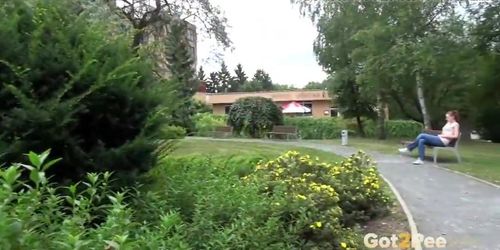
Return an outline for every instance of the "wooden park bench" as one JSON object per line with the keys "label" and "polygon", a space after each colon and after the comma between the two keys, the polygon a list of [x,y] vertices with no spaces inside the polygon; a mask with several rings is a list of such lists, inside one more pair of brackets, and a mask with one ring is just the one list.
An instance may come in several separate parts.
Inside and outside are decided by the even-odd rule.
{"label": "wooden park bench", "polygon": [[214,131],[213,132],[213,137],[216,138],[221,138],[228,137],[232,136],[233,132],[233,127],[229,126],[219,126],[221,127],[216,127]]}
{"label": "wooden park bench", "polygon": [[290,138],[299,139],[298,130],[298,128],[294,126],[289,126],[278,125],[274,126],[271,132],[266,133],[267,137],[267,138],[272,139],[278,138],[280,137],[289,140]]}
{"label": "wooden park bench", "polygon": [[[462,135],[460,132],[459,135],[457,139],[456,140],[452,140],[448,146],[444,147],[429,147],[433,149],[433,159],[434,163],[437,163],[437,159],[438,153],[440,150],[451,151],[454,153],[457,159],[458,163],[461,163],[461,157],[458,150],[458,146]],[[436,135],[440,134],[441,130],[425,130],[424,133],[435,135]],[[414,141],[401,141],[402,146],[406,146],[409,144],[413,142]]]}

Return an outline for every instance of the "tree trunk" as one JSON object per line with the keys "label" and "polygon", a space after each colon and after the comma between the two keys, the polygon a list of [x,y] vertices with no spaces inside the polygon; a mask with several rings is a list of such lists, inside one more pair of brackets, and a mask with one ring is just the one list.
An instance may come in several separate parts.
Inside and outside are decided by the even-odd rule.
{"label": "tree trunk", "polygon": [[362,137],[366,137],[366,135],[364,131],[363,124],[360,116],[358,115],[356,115],[356,118],[358,130],[360,136]]}
{"label": "tree trunk", "polygon": [[424,123],[424,127],[427,129],[432,129],[430,116],[427,109],[425,101],[425,98],[423,86],[423,80],[421,75],[419,71],[417,71],[416,74],[416,78],[417,94],[420,108],[421,108]]}
{"label": "tree trunk", "polygon": [[379,92],[377,95],[377,123],[378,139],[383,140],[387,139],[386,138],[385,127],[385,118],[384,105],[382,99],[382,94],[379,90]]}
{"label": "tree trunk", "polygon": [[[417,115],[412,114],[409,110],[407,110],[404,104],[404,103],[398,95],[396,91],[395,90],[391,90],[390,95],[395,102],[398,106],[402,113],[407,117],[413,120],[420,122],[422,122],[422,118]],[[418,111],[420,114],[419,108]]]}
{"label": "tree trunk", "polygon": [[137,28],[139,29],[135,29],[135,33],[133,37],[133,42],[132,47],[137,51],[140,46],[144,40],[145,32],[143,28]]}

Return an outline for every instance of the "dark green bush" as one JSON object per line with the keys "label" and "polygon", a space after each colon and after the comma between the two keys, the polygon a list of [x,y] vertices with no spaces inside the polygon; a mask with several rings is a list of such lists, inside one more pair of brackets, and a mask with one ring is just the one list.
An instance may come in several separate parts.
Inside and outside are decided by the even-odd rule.
{"label": "dark green bush", "polygon": [[93,21],[86,12],[78,13],[73,1],[1,1],[0,9],[0,139],[9,145],[0,160],[7,163],[18,161],[24,151],[41,151],[51,147],[55,155],[65,156],[49,173],[59,179],[80,178],[90,171],[112,171],[126,175],[149,169],[154,161],[155,146],[149,136],[155,133],[167,111],[154,116],[163,101],[173,99],[171,93],[161,90],[164,86],[155,78],[153,70],[147,58],[139,57],[138,52],[130,47],[130,38],[124,35],[111,35],[106,25]]}
{"label": "dark green bush", "polygon": [[236,134],[242,133],[255,138],[263,136],[265,132],[270,131],[274,125],[279,125],[283,124],[283,115],[279,107],[270,99],[259,97],[249,97],[238,99],[230,108],[228,118],[228,124],[233,127]]}
{"label": "dark green bush", "polygon": [[500,107],[485,107],[478,115],[478,123],[480,128],[480,133],[483,138],[490,140],[497,143],[500,143],[500,125],[498,121],[498,117],[500,117]]}

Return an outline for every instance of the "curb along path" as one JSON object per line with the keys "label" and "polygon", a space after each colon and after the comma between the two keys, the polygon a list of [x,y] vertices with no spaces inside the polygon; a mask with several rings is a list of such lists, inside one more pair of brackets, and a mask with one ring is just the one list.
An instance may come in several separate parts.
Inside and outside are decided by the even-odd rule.
{"label": "curb along path", "polygon": [[[406,156],[390,155],[373,152],[368,152],[376,162],[380,173],[396,188],[411,212],[418,228],[418,232],[423,235],[435,238],[442,236],[447,240],[447,249],[460,250],[478,249],[483,250],[500,250],[500,189],[464,175],[457,174],[434,166],[430,162],[420,166],[415,166],[410,163],[415,159]],[[253,143],[251,142],[291,145],[310,148],[334,153],[341,156],[348,156],[356,152],[355,148],[337,145],[332,145],[300,141],[281,142],[277,141],[236,139],[214,139],[216,140],[235,141]]]}

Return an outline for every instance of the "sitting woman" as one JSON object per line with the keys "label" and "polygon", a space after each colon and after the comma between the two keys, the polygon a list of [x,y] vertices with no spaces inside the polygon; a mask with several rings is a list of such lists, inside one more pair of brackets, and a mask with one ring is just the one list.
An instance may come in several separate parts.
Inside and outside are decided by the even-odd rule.
{"label": "sitting woman", "polygon": [[459,135],[459,123],[458,125],[459,116],[457,111],[450,111],[446,113],[446,120],[447,122],[442,129],[442,133],[438,135],[434,135],[426,134],[422,133],[416,137],[415,141],[414,141],[404,148],[400,148],[399,151],[401,153],[407,153],[418,147],[419,155],[418,159],[412,163],[418,165],[422,165],[424,160],[425,152],[425,146],[441,147],[445,147],[449,145],[457,139]]}

